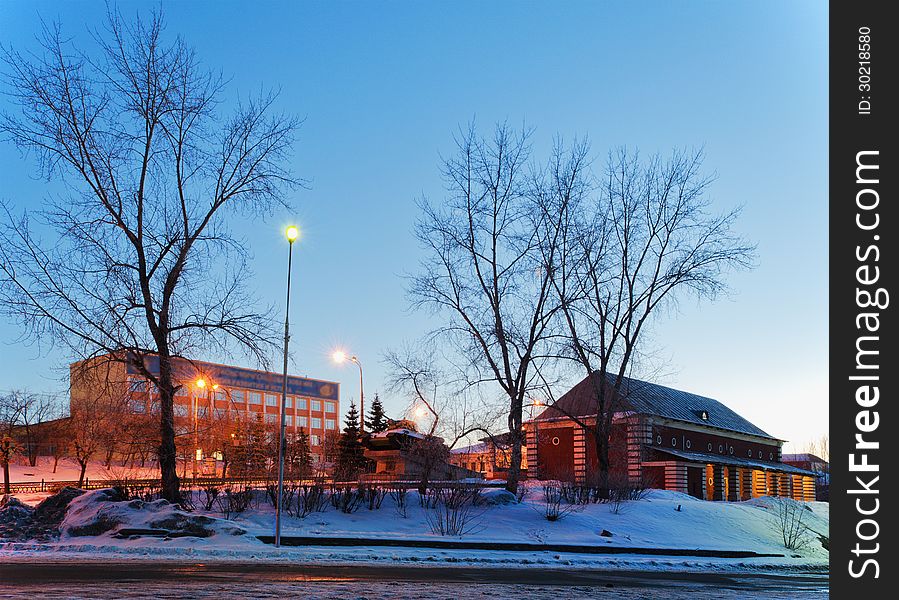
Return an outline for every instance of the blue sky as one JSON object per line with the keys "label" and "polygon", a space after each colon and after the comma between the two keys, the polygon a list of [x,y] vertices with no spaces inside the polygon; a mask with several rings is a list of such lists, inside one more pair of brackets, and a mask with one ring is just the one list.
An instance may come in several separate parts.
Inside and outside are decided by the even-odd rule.
{"label": "blue sky", "polygon": [[[343,399],[358,398],[356,371],[331,365],[326,354],[338,344],[359,355],[365,367],[366,396],[380,390],[390,413],[399,413],[407,402],[384,394],[382,353],[433,328],[430,316],[409,312],[401,275],[415,270],[420,252],[410,232],[418,196],[441,197],[438,156],[452,152],[452,132],[473,118],[485,129],[504,119],[536,126],[535,155],[544,157],[554,135],[589,136],[598,157],[619,144],[649,152],[704,146],[707,169],[719,177],[710,190],[717,208],[745,207],[737,230],[758,243],[758,268],[729,278],[734,293],[709,305],[687,300],[657,328],[654,337],[668,361],[661,383],[720,399],[775,436],[791,440],[798,446],[827,432],[827,186],[827,10],[822,2],[516,2],[162,2],[170,33],[184,36],[207,65],[231,76],[230,97],[280,86],[280,106],[304,118],[292,167],[311,184],[289,197],[293,209],[246,225],[259,295],[283,304],[283,224],[297,220],[305,233],[296,249],[291,372],[343,382]],[[83,41],[87,27],[102,25],[103,2],[0,2],[0,24],[5,44],[30,49],[41,20],[60,20],[66,32]],[[59,390],[67,357],[16,343],[17,327],[0,320],[0,389]],[[6,143],[0,146],[0,194],[21,207],[37,205],[46,195],[46,184],[35,178],[34,165]],[[126,2],[118,4],[125,16],[159,4]]]}

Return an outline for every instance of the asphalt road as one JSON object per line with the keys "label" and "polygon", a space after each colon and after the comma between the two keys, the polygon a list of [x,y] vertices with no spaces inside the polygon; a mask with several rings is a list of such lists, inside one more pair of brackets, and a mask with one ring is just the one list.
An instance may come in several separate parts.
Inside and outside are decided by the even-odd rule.
{"label": "asphalt road", "polygon": [[441,598],[513,598],[543,600],[559,600],[567,598],[646,599],[679,599],[764,598],[768,599],[827,598],[827,578],[821,575],[723,574],[664,572],[607,571],[588,569],[566,570],[533,568],[511,569],[465,567],[354,566],[294,565],[265,563],[131,561],[127,562],[16,562],[0,564],[0,598],[36,597],[47,598],[279,598],[301,597],[310,599]]}

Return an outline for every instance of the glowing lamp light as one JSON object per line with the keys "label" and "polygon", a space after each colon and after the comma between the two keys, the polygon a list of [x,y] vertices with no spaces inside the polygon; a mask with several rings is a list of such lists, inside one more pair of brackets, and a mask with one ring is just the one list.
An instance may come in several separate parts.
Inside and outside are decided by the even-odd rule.
{"label": "glowing lamp light", "polygon": [[332,360],[336,363],[341,363],[347,360],[347,354],[341,350],[337,350],[332,353]]}
{"label": "glowing lamp light", "polygon": [[196,380],[196,386],[201,389],[205,388],[206,384],[205,380],[201,378],[200,378]]}
{"label": "glowing lamp light", "polygon": [[286,230],[286,236],[289,242],[292,243],[299,237],[299,229],[295,226],[289,226]]}
{"label": "glowing lamp light", "polygon": [[423,417],[426,413],[425,407],[419,406],[414,411],[415,416],[419,418]]}
{"label": "glowing lamp light", "polygon": [[198,448],[196,450],[196,459],[198,460],[202,460],[203,456],[203,452],[202,449]]}

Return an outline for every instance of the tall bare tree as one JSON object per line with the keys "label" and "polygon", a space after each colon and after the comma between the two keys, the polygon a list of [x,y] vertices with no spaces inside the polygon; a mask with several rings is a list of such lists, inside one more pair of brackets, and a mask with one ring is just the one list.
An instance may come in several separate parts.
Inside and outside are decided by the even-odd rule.
{"label": "tall bare tree", "polygon": [[419,275],[413,278],[410,290],[414,305],[444,312],[448,322],[434,333],[452,342],[466,360],[474,382],[497,385],[508,403],[507,421],[512,449],[512,464],[506,486],[509,491],[516,492],[520,474],[523,402],[536,380],[535,361],[539,360],[553,315],[551,282],[547,271],[540,269],[532,206],[528,196],[527,164],[530,152],[530,130],[515,132],[506,124],[497,125],[490,140],[478,135],[473,125],[456,136],[456,154],[442,161],[447,194],[439,203],[422,202],[416,234],[426,252]]}
{"label": "tall bare tree", "polygon": [[[212,349],[227,351],[238,347],[264,364],[276,339],[271,330],[272,321],[248,293],[245,245],[228,231],[227,215],[262,217],[283,202],[283,193],[299,183],[285,167],[298,121],[275,112],[274,95],[239,103],[229,116],[224,115],[223,79],[202,68],[193,50],[180,39],[165,38],[161,16],[129,22],[111,13],[106,30],[93,35],[98,48],[90,54],[73,47],[56,28],[48,28],[40,39],[42,52],[27,54],[5,48],[6,87],[19,112],[2,115],[0,132],[20,148],[37,156],[43,176],[63,182],[63,195],[45,200],[43,208],[19,215],[7,204],[0,210],[0,304],[5,312],[17,316],[30,339],[61,344],[80,359],[109,354],[112,360],[126,362],[159,388],[160,444],[158,450],[164,498],[180,501],[172,401],[178,384],[173,380],[172,358]],[[159,356],[159,373],[147,369],[144,357]]]}
{"label": "tall bare tree", "polygon": [[607,480],[609,469],[609,442],[616,405],[630,393],[628,375],[642,351],[654,317],[689,292],[701,299],[712,298],[726,289],[725,276],[730,270],[751,267],[754,248],[731,230],[739,211],[712,216],[707,192],[712,179],[701,175],[702,153],[675,152],[667,159],[655,155],[645,160],[624,148],[610,153],[604,174],[596,181],[589,171],[589,145],[577,142],[568,148],[558,145],[546,171],[536,178],[536,196],[545,228],[540,234],[544,267],[550,275],[561,324],[557,331],[561,357],[574,362],[591,378],[596,421],[591,423],[581,415],[567,414],[594,437],[600,480]]}

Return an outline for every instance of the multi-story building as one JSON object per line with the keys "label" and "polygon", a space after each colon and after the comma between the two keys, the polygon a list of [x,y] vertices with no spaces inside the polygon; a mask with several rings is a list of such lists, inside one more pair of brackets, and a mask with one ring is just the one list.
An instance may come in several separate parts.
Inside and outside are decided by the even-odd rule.
{"label": "multi-story building", "polygon": [[[265,423],[271,430],[277,428],[280,417],[283,383],[283,374],[227,365],[173,358],[172,362],[173,376],[177,387],[174,402],[175,427],[182,433],[194,429],[206,431],[212,422],[231,423],[235,430],[257,423]],[[106,395],[118,395],[130,414],[150,414],[158,410],[158,392],[154,385],[143,377],[135,365],[103,356],[74,363],[70,367],[71,400],[73,404]],[[308,437],[313,460],[321,460],[324,453],[324,441],[328,431],[339,429],[339,383],[295,376],[288,376],[285,410],[286,434],[293,437],[303,429]],[[144,359],[145,368],[154,375],[159,373],[159,357],[150,355]],[[216,448],[201,449],[203,454],[211,454]]]}

